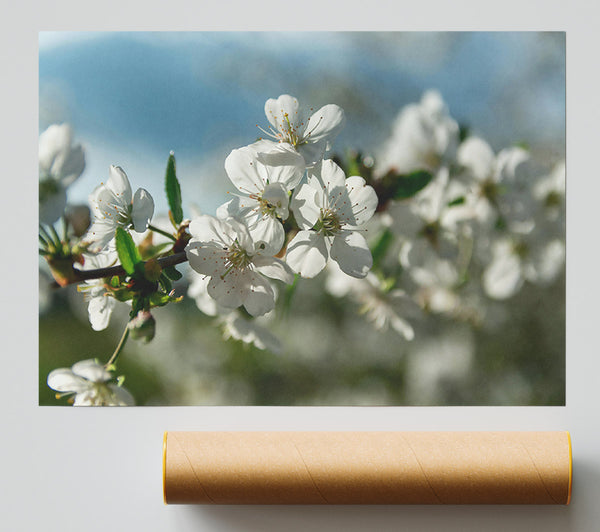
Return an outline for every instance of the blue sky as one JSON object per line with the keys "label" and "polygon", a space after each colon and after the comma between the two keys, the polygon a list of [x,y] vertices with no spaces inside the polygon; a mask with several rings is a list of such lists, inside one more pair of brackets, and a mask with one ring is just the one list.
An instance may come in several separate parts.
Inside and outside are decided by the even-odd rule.
{"label": "blue sky", "polygon": [[84,201],[93,188],[107,177],[109,164],[120,164],[127,172],[134,187],[146,187],[155,197],[158,211],[166,209],[161,186],[169,150],[175,151],[185,199],[209,213],[224,200],[223,193],[231,188],[223,170],[223,161],[231,149],[247,144],[260,135],[255,124],[265,126],[264,100],[288,92],[314,108],[333,102],[345,108],[348,123],[334,146],[339,150],[352,147],[372,152],[386,137],[396,114],[402,106],[419,99],[422,92],[432,87],[440,90],[454,117],[488,140],[496,150],[515,142],[527,142],[531,147],[564,156],[565,114],[565,41],[562,33],[348,33],[344,32],[294,33],[148,33],[56,32],[40,34],[40,131],[52,123],[69,122],[74,126],[76,139],[86,147],[87,167],[83,176],[70,190],[70,201]]}

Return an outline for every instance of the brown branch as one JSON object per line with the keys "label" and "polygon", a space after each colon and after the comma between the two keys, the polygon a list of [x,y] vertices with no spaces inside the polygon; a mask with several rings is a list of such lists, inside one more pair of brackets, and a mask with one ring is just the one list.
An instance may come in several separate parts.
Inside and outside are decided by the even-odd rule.
{"label": "brown branch", "polygon": [[[116,276],[123,276],[128,274],[121,265],[114,265],[116,266],[87,270],[81,270],[73,268],[74,275],[68,279],[68,282],[64,285],[82,282],[88,280]],[[180,252],[157,259],[158,265],[162,268],[176,265],[187,261],[188,260],[185,252]],[[58,287],[58,282],[53,284]]]}

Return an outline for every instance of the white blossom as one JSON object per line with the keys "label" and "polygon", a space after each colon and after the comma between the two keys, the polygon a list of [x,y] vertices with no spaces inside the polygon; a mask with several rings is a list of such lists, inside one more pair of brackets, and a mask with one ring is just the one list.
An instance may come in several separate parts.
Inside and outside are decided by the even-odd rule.
{"label": "white blossom", "polygon": [[48,376],[47,383],[49,387],[59,392],[61,396],[74,394],[74,406],[131,406],[135,403],[132,395],[124,388],[113,382],[109,382],[113,377],[112,373],[93,359],[76,362],[71,369],[65,368],[54,369]]}
{"label": "white blossom", "polygon": [[255,242],[269,243],[269,249],[263,252],[275,254],[279,252],[284,243],[285,233],[280,220],[287,220],[289,213],[289,193],[299,184],[304,172],[304,159],[290,148],[283,145],[275,145],[267,152],[257,152],[255,144],[231,151],[225,162],[225,169],[231,181],[244,196],[235,198],[221,207],[217,214],[221,218],[231,216],[244,220]]}
{"label": "white blossom", "polygon": [[410,341],[414,338],[414,329],[406,318],[415,318],[418,312],[418,308],[407,294],[402,290],[395,288],[390,288],[370,271],[364,279],[359,279],[347,276],[333,263],[329,263],[327,270],[326,288],[328,292],[337,297],[343,297],[347,295],[359,305],[359,311],[377,330],[384,331],[391,329],[403,338]]}
{"label": "white blossom", "polygon": [[[109,323],[111,315],[117,303],[116,299],[112,297],[106,289],[104,279],[95,279],[87,280],[82,284],[78,286],[78,291],[84,293],[88,303],[88,308],[89,320],[93,330],[98,331],[106,329]],[[115,249],[107,249],[97,254],[83,254],[84,260],[83,270],[95,269],[109,267],[116,263],[117,259],[117,255]]]}
{"label": "white blossom", "polygon": [[265,113],[270,123],[269,131],[264,132],[278,142],[288,144],[298,151],[303,157],[307,167],[312,166],[320,161],[326,151],[330,149],[333,141],[345,124],[345,117],[343,109],[334,104],[325,105],[314,113],[312,108],[307,112],[301,109],[297,99],[289,95],[282,95],[275,99],[268,99],[265,105]]}
{"label": "white blossom", "polygon": [[500,300],[508,299],[516,294],[526,281],[536,284],[544,285],[554,281],[563,268],[565,259],[565,247],[564,240],[553,235],[544,233],[541,227],[537,227],[534,231],[526,235],[503,235],[494,241],[491,248],[491,260],[484,270],[482,277],[482,283],[484,290],[489,297]]}
{"label": "white blossom", "polygon": [[113,238],[117,227],[130,228],[139,233],[143,233],[147,228],[154,211],[154,202],[152,196],[144,189],[139,187],[133,195],[128,177],[120,167],[110,165],[109,178],[106,183],[101,184],[89,197],[90,204],[94,215],[94,221],[85,238],[91,245],[90,249],[98,251],[106,247]]}
{"label": "white blossom", "polygon": [[457,215],[456,208],[449,205],[461,192],[454,189],[454,182],[450,182],[448,169],[444,167],[439,170],[436,176],[421,192],[411,199],[392,203],[389,209],[389,214],[392,220],[391,228],[403,241],[399,256],[401,265],[408,270],[409,275],[418,285],[432,288],[436,286],[450,287],[458,281],[459,274],[456,262],[459,255],[459,239],[462,229],[463,216]]}
{"label": "white blossom", "polygon": [[382,175],[391,170],[401,174],[423,169],[434,171],[442,165],[454,159],[459,140],[459,127],[455,120],[449,116],[447,107],[439,93],[434,90],[429,90],[423,94],[421,101],[417,104],[411,104],[403,108],[394,123],[391,136],[384,146],[377,158],[377,174]]}
{"label": "white blossom", "polygon": [[280,340],[264,327],[255,320],[249,320],[240,316],[237,312],[233,312],[223,317],[222,321],[224,328],[224,338],[227,339],[231,338],[242,342],[246,344],[253,344],[257,349],[266,350],[276,354],[281,354],[282,350],[282,346]]}
{"label": "white blossom", "polygon": [[378,201],[375,191],[362,177],[354,176],[347,178],[341,168],[329,159],[324,161],[308,171],[308,184],[300,185],[296,190],[292,200],[292,207],[297,222],[301,229],[288,245],[286,260],[293,270],[304,277],[314,277],[325,267],[330,256],[347,275],[359,278],[365,277],[372,266],[372,256],[365,239],[360,232],[363,226],[374,214]]}
{"label": "white blossom", "polygon": [[39,149],[38,153],[40,185],[39,191],[40,209],[39,214],[40,222],[50,225],[57,221],[64,211],[67,201],[66,188],[75,181],[82,173],[85,167],[85,160],[83,148],[80,144],[72,145],[72,128],[67,124],[58,125],[54,124],[47,129],[39,136]]}
{"label": "white blossom", "polygon": [[243,305],[252,316],[263,315],[274,308],[275,294],[270,283],[263,275],[289,283],[293,282],[293,274],[284,262],[271,256],[262,254],[263,249],[269,247],[268,243],[255,243],[246,227],[235,219],[221,220],[212,216],[202,215],[192,221],[189,228],[192,238],[186,247],[186,253],[191,267],[197,272],[210,278],[207,289],[209,294],[221,306],[232,309]]}
{"label": "white blossom", "polygon": [[502,150],[496,155],[485,141],[477,137],[470,137],[462,143],[458,150],[457,161],[465,170],[459,177],[468,185],[464,205],[459,208],[470,212],[484,230],[493,227],[500,217],[510,230],[525,233],[533,228],[533,216],[538,205],[532,191],[542,172],[541,167],[534,163],[527,151],[519,147],[513,147]]}

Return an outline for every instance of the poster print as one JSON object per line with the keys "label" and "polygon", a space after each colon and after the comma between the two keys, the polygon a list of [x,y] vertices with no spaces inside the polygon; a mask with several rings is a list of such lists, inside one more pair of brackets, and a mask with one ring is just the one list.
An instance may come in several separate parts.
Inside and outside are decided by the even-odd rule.
{"label": "poster print", "polygon": [[62,33],[39,34],[40,297],[39,401],[47,405],[562,405],[565,391],[565,33]]}

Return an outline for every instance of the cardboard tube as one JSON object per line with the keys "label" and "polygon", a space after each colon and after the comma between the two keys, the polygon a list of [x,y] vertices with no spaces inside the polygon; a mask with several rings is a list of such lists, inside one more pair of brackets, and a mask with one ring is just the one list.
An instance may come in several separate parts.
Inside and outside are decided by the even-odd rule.
{"label": "cardboard tube", "polygon": [[569,504],[571,489],[571,448],[569,432],[169,432],[164,435],[163,478],[165,504],[189,504]]}

